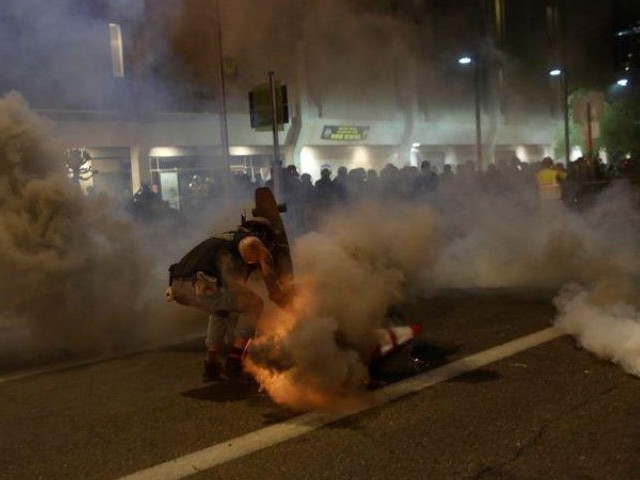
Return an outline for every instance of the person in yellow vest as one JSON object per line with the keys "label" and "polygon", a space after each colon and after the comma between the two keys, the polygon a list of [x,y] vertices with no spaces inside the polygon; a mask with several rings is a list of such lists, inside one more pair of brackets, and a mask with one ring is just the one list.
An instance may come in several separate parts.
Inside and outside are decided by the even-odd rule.
{"label": "person in yellow vest", "polygon": [[549,157],[545,157],[542,161],[542,165],[540,169],[536,174],[537,185],[538,185],[539,198],[543,200],[560,200],[562,197],[562,184],[565,174],[563,171],[555,167],[553,160]]}

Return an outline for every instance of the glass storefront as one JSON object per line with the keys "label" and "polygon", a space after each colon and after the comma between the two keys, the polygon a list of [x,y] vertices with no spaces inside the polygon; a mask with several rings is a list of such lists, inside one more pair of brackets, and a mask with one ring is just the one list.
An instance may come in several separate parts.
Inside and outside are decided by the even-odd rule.
{"label": "glass storefront", "polygon": [[157,190],[163,201],[168,202],[169,206],[177,210],[186,210],[195,208],[203,202],[222,195],[224,186],[222,183],[224,171],[214,169],[215,160],[211,157],[195,155],[183,157],[151,157],[150,162],[152,181],[152,189]]}

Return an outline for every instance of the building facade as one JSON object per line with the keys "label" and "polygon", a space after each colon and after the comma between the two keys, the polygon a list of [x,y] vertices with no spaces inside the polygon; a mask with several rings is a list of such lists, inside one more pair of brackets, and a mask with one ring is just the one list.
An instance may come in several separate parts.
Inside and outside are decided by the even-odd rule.
{"label": "building facade", "polygon": [[[187,186],[195,178],[206,179],[226,189],[238,173],[266,178],[273,163],[276,137],[281,160],[318,179],[321,166],[381,169],[385,164],[414,165],[428,159],[435,168],[482,160],[479,168],[514,156],[531,163],[547,155],[555,156],[563,110],[563,89],[547,72],[558,64],[570,73],[570,88],[596,88],[607,84],[614,71],[610,28],[612,11],[609,1],[547,0],[393,0],[377,2],[326,0],[64,0],[52,7],[46,0],[9,0],[0,18],[7,41],[0,52],[7,67],[0,76],[1,91],[18,90],[35,110],[53,121],[55,133],[68,149],[85,149],[99,174],[89,181],[98,189],[117,196],[124,190],[136,191],[142,183],[157,183],[166,199],[177,208]],[[289,121],[276,131],[251,128],[248,93],[257,86],[269,85],[269,72],[287,88]],[[472,63],[459,64],[460,57],[467,56]]]}

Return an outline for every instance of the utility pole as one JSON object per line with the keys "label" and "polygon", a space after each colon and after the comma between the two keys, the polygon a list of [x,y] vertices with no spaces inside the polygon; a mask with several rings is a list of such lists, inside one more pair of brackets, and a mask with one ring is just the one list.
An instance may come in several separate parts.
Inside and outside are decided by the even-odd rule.
{"label": "utility pole", "polygon": [[477,165],[478,170],[482,170],[484,166],[483,156],[482,137],[481,114],[480,84],[480,72],[479,59],[476,57],[473,62],[474,66],[474,83],[475,111],[476,133],[476,143]]}
{"label": "utility pole", "polygon": [[562,70],[563,86],[563,97],[564,129],[565,147],[565,151],[566,165],[569,165],[570,161],[570,154],[571,150],[570,146],[569,129],[569,93],[567,71],[566,64]]}
{"label": "utility pole", "polygon": [[276,96],[275,75],[275,71],[268,71],[271,102],[272,118],[272,128],[274,149],[273,174],[273,183],[275,192],[274,193],[277,199],[281,199],[282,195],[281,184],[282,180],[281,176],[282,172],[282,168],[279,164],[280,155],[279,148],[278,123],[277,100]]}
{"label": "utility pole", "polygon": [[480,67],[480,53],[476,53],[473,57],[469,56],[463,56],[458,59],[458,64],[465,65],[472,64],[473,71],[474,95],[475,118],[476,140],[475,138],[477,161],[476,166],[480,171],[483,167],[483,152],[482,137],[481,114],[481,108]]}
{"label": "utility pole", "polygon": [[218,62],[218,86],[220,133],[221,147],[223,152],[224,166],[224,172],[223,179],[225,200],[229,203],[231,196],[231,169],[229,151],[229,147],[226,100],[226,90],[222,41],[221,20],[219,0],[215,0],[217,48]]}

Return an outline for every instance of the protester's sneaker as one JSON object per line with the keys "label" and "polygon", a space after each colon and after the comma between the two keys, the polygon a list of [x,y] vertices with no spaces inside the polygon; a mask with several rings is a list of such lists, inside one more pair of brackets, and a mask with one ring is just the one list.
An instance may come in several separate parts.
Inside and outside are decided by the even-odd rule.
{"label": "protester's sneaker", "polygon": [[220,378],[222,370],[222,364],[217,360],[205,360],[203,363],[203,382],[209,382],[214,381]]}
{"label": "protester's sneaker", "polygon": [[243,372],[242,361],[243,349],[236,347],[232,347],[229,352],[224,366],[224,376],[228,378],[233,379],[240,377]]}
{"label": "protester's sneaker", "polygon": [[224,370],[224,376],[231,379],[236,378],[240,376],[242,372],[242,365],[241,360],[232,358],[227,360],[225,363]]}

